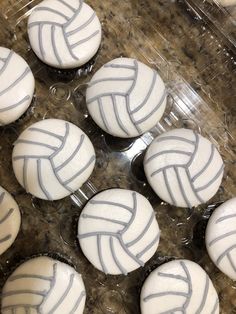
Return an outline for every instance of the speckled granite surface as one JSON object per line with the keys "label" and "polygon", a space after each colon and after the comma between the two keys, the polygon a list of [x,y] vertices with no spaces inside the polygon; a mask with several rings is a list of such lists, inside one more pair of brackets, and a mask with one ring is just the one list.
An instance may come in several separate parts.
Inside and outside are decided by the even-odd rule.
{"label": "speckled granite surface", "polygon": [[[50,68],[39,62],[29,47],[26,31],[26,13],[39,1],[25,1],[1,0],[1,29],[0,36],[1,44],[14,49],[27,59],[36,77],[36,94],[32,106],[20,120],[13,124],[0,129],[1,138],[0,147],[0,184],[13,194],[20,206],[22,214],[22,227],[16,242],[0,259],[0,285],[2,286],[9,273],[20,263],[31,256],[44,253],[61,258],[74,265],[84,278],[87,292],[86,314],[117,313],[139,314],[139,294],[142,283],[151,270],[162,263],[174,258],[189,258],[201,264],[209,273],[219,293],[222,313],[236,313],[236,286],[215,268],[207,256],[204,244],[204,232],[209,214],[214,207],[210,205],[223,201],[236,194],[235,151],[236,122],[235,103],[236,98],[235,89],[236,78],[234,56],[224,48],[224,44],[211,33],[207,26],[193,17],[179,2],[167,0],[131,0],[118,2],[114,0],[88,1],[97,12],[103,24],[103,42],[97,57],[82,70],[61,72]],[[47,202],[35,199],[25,193],[15,180],[11,166],[11,155],[12,145],[21,131],[34,122],[47,117],[63,118],[70,121],[85,129],[95,146],[98,159],[95,171],[90,180],[96,191],[111,187],[120,187],[134,189],[148,197],[155,208],[162,233],[161,243],[156,254],[145,267],[134,272],[125,278],[121,276],[106,276],[92,267],[85,259],[76,240],[76,225],[81,209],[86,200],[79,191],[75,195],[58,202]],[[140,139],[125,141],[116,140],[102,133],[88,117],[84,102],[84,83],[88,81],[92,73],[104,63],[118,56],[128,56],[135,57],[159,70],[168,87],[170,95],[166,113],[161,122],[152,133],[156,135],[160,130],[183,126],[196,128],[217,144],[226,163],[226,169],[222,187],[211,202],[196,209],[186,210],[171,207],[161,202],[154,194],[144,178],[141,165],[142,153],[151,139],[151,135],[147,134]],[[89,199],[94,192],[90,185],[85,185],[81,190]],[[75,205],[72,199],[77,202],[80,206]],[[194,88],[197,94],[192,91],[190,86]],[[132,161],[140,153],[140,157]]]}

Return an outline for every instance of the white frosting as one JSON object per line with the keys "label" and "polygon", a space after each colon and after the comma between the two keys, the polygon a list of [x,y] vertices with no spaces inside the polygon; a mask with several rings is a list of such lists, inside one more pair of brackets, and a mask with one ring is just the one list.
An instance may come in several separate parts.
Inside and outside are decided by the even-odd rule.
{"label": "white frosting", "polygon": [[152,143],[146,153],[144,161],[144,169],[148,180],[153,189],[161,199],[173,205],[183,207],[193,207],[206,202],[215,195],[221,183],[223,175],[224,167],[222,159],[216,148],[210,141],[191,130],[187,129],[175,129],[158,136]]}
{"label": "white frosting", "polygon": [[108,274],[126,274],[142,266],[153,256],[157,249],[159,242],[160,233],[158,224],[155,217],[155,214],[151,205],[145,197],[138,193],[133,191],[120,189],[109,189],[98,194],[90,200],[83,210],[80,217],[78,227],[78,236],[81,248],[83,252],[90,262],[98,269]]}
{"label": "white frosting", "polygon": [[43,199],[53,200],[60,199],[72,193],[76,190],[81,187],[84,182],[88,179],[94,169],[95,161],[95,154],[93,146],[91,142],[85,133],[75,125],[66,121],[55,119],[47,119],[38,122],[30,126],[22,133],[14,144],[13,155],[13,167],[16,177],[19,182],[27,191],[37,197]]}
{"label": "white frosting", "polygon": [[223,6],[231,6],[236,5],[236,0],[217,0],[217,2]]}
{"label": "white frosting", "polygon": [[16,238],[20,228],[21,222],[21,216],[19,208],[17,204],[13,198],[6,190],[1,187],[0,188],[0,255],[2,254],[12,245]]}
{"label": "white frosting", "polygon": [[81,275],[76,272],[73,268],[68,265],[52,259],[48,257],[37,257],[26,262],[19,266],[8,279],[3,287],[1,311],[2,314],[20,313],[45,314],[60,314],[65,313],[82,314],[84,309],[86,296],[84,284]]}
{"label": "white frosting", "polygon": [[82,65],[89,61],[96,53],[100,45],[101,39],[101,25],[96,14],[90,6],[83,2],[83,0],[45,0],[35,7],[30,16],[28,22],[28,33],[31,46],[33,50],[42,61],[51,66],[58,68],[74,68]]}
{"label": "white frosting", "polygon": [[212,260],[219,269],[229,277],[234,280],[236,280],[236,197],[227,201],[216,209],[213,213],[209,220],[207,227],[206,234],[206,246],[209,254]]}
{"label": "white frosting", "polygon": [[176,260],[164,264],[159,267],[150,274],[144,284],[141,293],[141,314],[165,314],[178,313],[193,314],[215,314],[219,313],[219,301],[217,293],[210,279],[205,271],[197,264],[188,260]]}
{"label": "white frosting", "polygon": [[153,128],[161,118],[164,112],[166,105],[166,93],[165,86],[161,78],[155,70],[136,60],[129,58],[118,58],[111,61],[106,64],[96,72],[91,81],[87,90],[86,99],[89,112],[96,123],[105,131],[113,136],[125,138],[135,137]]}
{"label": "white frosting", "polygon": [[16,120],[26,111],[30,104],[34,93],[35,83],[33,75],[28,65],[24,59],[13,51],[3,47],[0,47],[0,125],[5,125],[13,122]]}

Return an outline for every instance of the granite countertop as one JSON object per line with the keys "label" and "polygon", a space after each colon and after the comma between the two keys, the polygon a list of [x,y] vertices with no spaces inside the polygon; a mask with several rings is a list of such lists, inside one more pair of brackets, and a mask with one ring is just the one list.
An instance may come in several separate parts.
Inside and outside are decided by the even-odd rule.
{"label": "granite countertop", "polygon": [[[169,0],[102,0],[87,1],[96,11],[102,22],[103,30],[103,39],[101,48],[96,58],[80,71],[58,71],[50,68],[40,62],[30,49],[26,31],[27,12],[40,1],[27,1],[1,0],[1,26],[0,39],[2,44],[15,50],[27,59],[36,78],[36,95],[33,104],[26,114],[15,123],[0,129],[1,138],[0,151],[0,173],[1,185],[14,195],[20,206],[23,218],[22,227],[16,242],[7,252],[0,257],[0,288],[13,269],[25,259],[35,255],[46,253],[71,263],[83,275],[87,291],[87,301],[85,314],[117,313],[122,314],[139,313],[139,295],[142,284],[147,275],[152,269],[166,261],[179,257],[192,259],[199,263],[208,271],[219,294],[222,313],[228,314],[236,311],[236,294],[235,285],[214,267],[206,253],[204,245],[204,232],[207,221],[206,212],[210,212],[208,205],[223,201],[236,194],[235,152],[236,120],[235,103],[236,99],[235,88],[236,83],[235,56],[227,50],[225,44],[208,26],[188,12],[181,1]],[[206,135],[215,137],[226,163],[227,169],[222,187],[211,202],[193,210],[185,211],[166,205],[156,197],[143,177],[140,167],[132,173],[130,158],[141,152],[145,147],[140,147],[136,150],[128,149],[130,143],[118,142],[114,144],[113,140],[101,132],[88,117],[84,102],[84,83],[88,81],[94,71],[107,61],[118,56],[126,56],[135,57],[158,68],[171,89],[175,88],[177,94],[186,97],[196,105],[200,98],[199,104],[189,120],[194,120],[195,115]],[[86,261],[76,241],[76,225],[81,209],[76,206],[69,197],[57,202],[48,202],[32,198],[18,184],[12,172],[11,163],[12,144],[23,129],[34,122],[47,117],[63,118],[81,126],[89,135],[94,143],[98,159],[96,168],[90,180],[98,190],[113,187],[120,187],[134,189],[149,197],[156,210],[158,219],[162,232],[162,241],[153,259],[142,269],[137,270],[126,277],[118,276],[106,276],[96,270]],[[180,115],[177,126],[185,125]],[[198,94],[190,93],[189,86],[193,88]],[[91,191],[84,187],[89,198]],[[180,85],[183,91],[178,90]]]}

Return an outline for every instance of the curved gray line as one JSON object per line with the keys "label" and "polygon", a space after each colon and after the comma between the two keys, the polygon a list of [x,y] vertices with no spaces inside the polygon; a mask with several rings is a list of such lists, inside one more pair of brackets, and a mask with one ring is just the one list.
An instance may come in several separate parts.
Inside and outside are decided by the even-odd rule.
{"label": "curved gray line", "polygon": [[135,192],[132,193],[133,203],[132,214],[130,219],[128,223],[127,223],[125,227],[122,231],[121,233],[120,231],[120,235],[123,235],[129,228],[132,224],[136,217],[137,209],[137,196]]}
{"label": "curved gray line", "polygon": [[112,232],[98,231],[96,232],[90,232],[82,234],[78,234],[78,239],[83,239],[88,237],[99,236],[97,235],[108,236],[112,236],[118,238],[118,237],[117,233]]}
{"label": "curved gray line", "polygon": [[55,313],[54,312],[61,304],[64,300],[68,294],[70,290],[71,289],[73,284],[74,278],[75,275],[73,274],[70,275],[70,280],[68,285],[65,291],[62,296],[59,300],[48,313],[49,314]]}
{"label": "curved gray line", "polygon": [[233,260],[230,254],[230,252],[228,252],[227,255],[228,258],[231,266],[235,273],[236,273],[236,265],[235,265]]}
{"label": "curved gray line", "polygon": [[210,241],[208,245],[209,245],[209,247],[216,243],[217,242],[230,236],[236,234],[236,230],[235,230],[228,232],[222,235],[217,237],[211,241]]}
{"label": "curved gray line", "polygon": [[58,181],[61,185],[62,186],[68,191],[71,193],[72,193],[75,191],[69,187],[63,182],[58,173],[55,169],[55,165],[53,159],[49,159],[49,161],[51,165],[53,172]]}
{"label": "curved gray line", "polygon": [[6,214],[1,220],[0,218],[0,224],[1,224],[7,220],[11,215],[14,211],[14,208],[10,208],[8,212]]}
{"label": "curved gray line", "polygon": [[[173,165],[169,166],[166,166],[159,169],[155,171],[151,174],[151,177],[157,174],[163,172],[161,171],[167,170],[174,167],[173,166]],[[184,168],[185,170],[185,165],[183,164],[179,164],[181,165],[176,165],[180,168]]]}
{"label": "curved gray line", "polygon": [[49,131],[42,129],[34,127],[32,127],[27,130],[32,131],[33,131],[45,134],[56,138],[60,140],[61,141],[63,141],[64,137],[65,136],[61,136]]}
{"label": "curved gray line", "polygon": [[21,81],[22,81],[25,76],[31,71],[29,67],[27,66],[23,73],[12,83],[6,88],[0,92],[0,96],[4,95],[7,92],[14,87]]}
{"label": "curved gray line", "polygon": [[52,291],[55,286],[56,282],[57,268],[57,263],[54,263],[53,266],[53,274],[50,281],[50,288],[47,293],[45,297],[42,301],[39,306],[39,313],[41,314],[41,309],[46,302],[50,295]]}
{"label": "curved gray line", "polygon": [[67,139],[69,135],[70,127],[68,122],[66,122],[65,125],[65,133],[63,137],[62,138],[61,144],[59,148],[57,146],[57,150],[51,155],[50,154],[50,159],[52,159],[62,151],[65,146]]}
{"label": "curved gray line", "polygon": [[27,173],[28,163],[29,159],[27,158],[24,159],[23,168],[23,185],[26,191],[27,192],[28,192]]}
{"label": "curved gray line", "polygon": [[131,111],[131,114],[133,114],[137,112],[141,109],[143,108],[143,107],[146,103],[150,97],[152,93],[154,86],[156,82],[157,77],[157,73],[154,69],[153,71],[153,75],[152,82],[150,86],[149,90],[143,101],[142,101],[140,105],[138,105],[135,109]]}
{"label": "curved gray line", "polygon": [[113,219],[111,219],[99,216],[86,214],[82,214],[81,217],[87,219],[87,218],[90,219],[101,220],[109,222],[116,224],[117,224],[121,225],[126,226],[127,224],[121,221]]}
{"label": "curved gray line", "polygon": [[61,59],[56,46],[55,37],[55,25],[52,25],[51,28],[51,39],[53,50],[54,53],[58,63],[62,66],[63,64],[62,59]]}
{"label": "curved gray line", "polygon": [[213,310],[212,310],[211,314],[215,314],[216,311],[219,305],[219,300],[217,296],[216,302],[215,302]]}
{"label": "curved gray line", "polygon": [[220,255],[216,261],[216,263],[218,266],[221,261],[228,253],[229,252],[234,249],[236,249],[236,244],[233,245],[227,249]]}
{"label": "curved gray line", "polygon": [[181,193],[188,208],[191,208],[192,207],[185,192],[184,188],[182,184],[182,183],[177,167],[174,167],[174,172],[175,170],[176,175],[179,185],[181,192]]}
{"label": "curved gray line", "polygon": [[42,24],[43,26],[48,25],[54,25],[60,27],[61,27],[63,26],[59,23],[51,21],[35,21],[37,22],[33,22],[28,24],[28,29],[33,27],[36,26],[40,26]]}
{"label": "curved gray line", "polygon": [[135,128],[138,133],[138,134],[142,134],[142,131],[140,127],[136,125],[136,122],[132,115],[131,116],[130,109],[130,102],[129,95],[128,95],[125,97],[126,101],[126,110],[128,114],[128,116],[132,124]]}
{"label": "curved gray line", "polygon": [[23,144],[35,145],[45,147],[54,151],[55,151],[59,148],[58,147],[52,146],[47,144],[34,141],[26,140],[22,139],[18,139],[14,144],[15,145],[24,143]]}
{"label": "curved gray line", "polygon": [[160,233],[158,233],[156,237],[140,252],[136,255],[137,258],[141,258],[150,248],[151,250],[152,245],[153,247],[155,243],[157,243],[160,237]]}
{"label": "curved gray line", "polygon": [[73,308],[69,313],[70,314],[75,314],[75,312],[79,306],[84,296],[85,298],[86,294],[85,291],[82,291],[76,303]]}
{"label": "curved gray line", "polygon": [[155,214],[156,213],[152,212],[151,216],[147,224],[143,230],[139,235],[138,237],[137,237],[133,240],[125,244],[127,248],[128,247],[129,247],[137,243],[145,234],[151,225],[154,219],[155,215]]}
{"label": "curved gray line", "polygon": [[91,199],[89,202],[89,203],[94,205],[98,204],[105,205],[115,206],[123,208],[127,210],[131,213],[133,213],[133,209],[130,207],[119,203],[107,201],[100,201]]}
{"label": "curved gray line", "polygon": [[194,185],[191,178],[190,172],[188,168],[185,168],[187,176],[188,176],[188,179],[191,186],[192,190],[195,195],[195,196],[198,200],[200,203],[205,203],[205,202],[200,196],[195,189]]}
{"label": "curved gray line", "polygon": [[176,206],[176,204],[177,204],[174,196],[172,192],[172,190],[170,186],[167,174],[167,170],[165,168],[163,171],[163,175],[165,183],[167,190],[172,202],[172,204]]}
{"label": "curved gray line", "polygon": [[61,12],[51,8],[47,7],[40,6],[42,7],[37,7],[33,10],[36,11],[47,11],[53,13],[62,17],[67,21],[69,20],[69,17],[64,14]]}
{"label": "curved gray line", "polygon": [[0,74],[1,76],[7,67],[14,53],[15,52],[11,50],[8,55],[5,61],[3,62],[5,62],[3,66],[0,71]]}
{"label": "curved gray line", "polygon": [[194,182],[208,167],[211,163],[213,159],[215,150],[215,147],[212,143],[211,146],[211,153],[209,158],[207,162],[203,168],[195,175],[192,178],[192,182]]}
{"label": "curved gray line", "polygon": [[89,88],[99,83],[105,82],[116,81],[114,82],[118,81],[116,82],[123,81],[131,81],[135,78],[132,76],[130,77],[111,77],[103,78],[92,81],[90,81],[88,85],[89,85],[88,88]]}
{"label": "curved gray line", "polygon": [[80,175],[89,168],[90,165],[94,162],[96,158],[95,159],[95,155],[93,156],[92,156],[85,166],[81,168],[78,172],[69,179],[65,181],[64,182],[65,185],[69,184],[71,182],[77,177]]}
{"label": "curved gray line", "polygon": [[42,33],[44,24],[40,23],[39,25],[38,32],[38,36],[39,48],[42,59],[43,60],[44,60],[45,52],[43,45]]}
{"label": "curved gray line", "polygon": [[30,96],[28,95],[26,96],[22,99],[16,103],[7,107],[2,108],[1,107],[0,112],[4,112],[10,110],[19,106],[25,102],[26,101],[30,99]]}
{"label": "curved gray line", "polygon": [[136,83],[137,83],[138,71],[138,64],[137,60],[134,60],[134,66],[133,64],[134,73],[134,77],[133,82],[131,86],[126,95],[129,96],[130,96],[130,95],[135,87]]}
{"label": "curved gray line", "polygon": [[193,161],[198,151],[199,145],[199,137],[197,133],[195,132],[193,132],[195,136],[195,145],[193,153],[189,161],[186,165],[187,168],[189,168]]}
{"label": "curved gray line", "polygon": [[59,2],[63,4],[73,12],[75,13],[76,11],[76,9],[74,8],[69,4],[65,1],[63,0],[56,0]]}
{"label": "curved gray line", "polygon": [[65,30],[66,29],[62,28],[62,32],[67,48],[71,56],[74,60],[79,60],[79,58],[74,54],[70,44],[67,36],[65,32]]}
{"label": "curved gray line", "polygon": [[96,17],[96,13],[94,12],[90,18],[84,23],[80,26],[73,30],[68,32],[66,32],[66,34],[68,37],[80,31],[90,24],[94,19]]}
{"label": "curved gray line", "polygon": [[147,115],[145,117],[141,119],[136,121],[136,124],[140,124],[144,122],[152,116],[160,107],[163,103],[163,102],[166,97],[166,90],[164,90],[164,92],[160,100],[153,110]]}
{"label": "curved gray line", "polygon": [[2,243],[9,240],[12,236],[10,233],[9,235],[5,236],[5,237],[0,239],[0,243]]}
{"label": "curved gray line", "polygon": [[99,98],[108,97],[112,96],[110,95],[113,94],[117,96],[121,96],[126,97],[126,94],[124,93],[111,92],[111,93],[103,93],[100,95],[98,95],[89,99],[86,100],[87,105],[88,105],[95,101],[98,101]]}
{"label": "curved gray line", "polygon": [[187,294],[183,292],[173,291],[165,291],[167,292],[163,292],[151,294],[144,298],[143,301],[146,302],[150,300],[151,299],[160,297],[165,296],[181,296],[185,297],[189,296]]}
{"label": "curved gray line", "polygon": [[125,127],[121,119],[120,118],[119,113],[117,109],[116,95],[113,94],[111,95],[113,107],[117,121],[119,126],[124,133],[129,136],[129,132],[128,131]]}
{"label": "curved gray line", "polygon": [[77,10],[76,8],[76,12],[70,20],[65,23],[63,27],[65,28],[71,24],[80,13],[83,5],[83,0],[79,0],[79,6]]}
{"label": "curved gray line", "polygon": [[1,204],[5,196],[5,192],[2,192],[0,196],[0,204]]}
{"label": "curved gray line", "polygon": [[103,106],[101,98],[98,98],[98,100],[99,112],[102,119],[102,121],[104,125],[106,131],[109,132],[109,127],[108,122],[106,118],[106,116],[104,112]]}
{"label": "curved gray line", "polygon": [[160,136],[162,137],[157,137],[154,142],[155,143],[167,140],[175,140],[184,142],[194,145],[195,143],[195,142],[188,139],[177,136]]}
{"label": "curved gray line", "polygon": [[185,313],[188,306],[191,300],[192,292],[193,290],[192,285],[192,281],[190,273],[187,267],[183,261],[181,261],[180,264],[184,271],[187,277],[188,287],[188,294],[185,302],[183,306],[184,310],[184,314]]}
{"label": "curved gray line", "polygon": [[143,263],[140,259],[139,261],[139,258],[130,252],[126,246],[121,236],[118,233],[118,236],[116,236],[120,242],[121,245],[123,249],[127,254],[128,255],[139,265],[143,267],[144,265],[144,261]]}
{"label": "curved gray line", "polygon": [[113,259],[115,263],[121,272],[122,274],[127,275],[127,270],[122,266],[117,257],[115,253],[113,241],[113,239],[114,238],[110,237],[110,247]]}
{"label": "curved gray line", "polygon": [[18,160],[31,158],[32,159],[45,159],[49,160],[49,158],[50,157],[46,156],[41,155],[43,156],[37,155],[18,155],[20,156],[15,156],[13,157],[13,161],[17,161]]}
{"label": "curved gray line", "polygon": [[179,150],[166,150],[159,152],[152,155],[152,156],[145,160],[144,164],[146,165],[147,164],[151,161],[157,157],[162,156],[160,155],[173,154],[179,154],[184,155],[191,156],[192,153],[191,152],[187,152]]}
{"label": "curved gray line", "polygon": [[202,311],[205,305],[208,294],[209,288],[209,278],[207,274],[206,275],[206,281],[204,291],[202,300],[200,305],[197,311],[196,310],[196,314],[200,314]]}
{"label": "curved gray line", "polygon": [[104,262],[102,254],[101,238],[101,235],[97,235],[97,239],[98,253],[99,259],[102,269],[105,274],[108,274],[108,271]]}
{"label": "curved gray line", "polygon": [[232,215],[227,215],[219,218],[219,219],[216,220],[215,224],[216,224],[225,220],[233,218],[236,218],[236,214],[230,214]]}
{"label": "curved gray line", "polygon": [[102,67],[109,68],[109,67],[113,68],[126,69],[135,70],[135,66],[124,65],[120,64],[106,64]]}
{"label": "curved gray line", "polygon": [[201,187],[196,189],[197,192],[201,191],[207,188],[213,183],[217,180],[222,173],[224,169],[224,164],[223,164],[215,176],[205,185]]}
{"label": "curved gray line", "polygon": [[3,298],[15,295],[24,294],[34,294],[39,296],[43,296],[43,297],[45,296],[47,292],[43,291],[26,290],[11,290],[13,291],[9,291],[1,294],[2,298]]}
{"label": "curved gray line", "polygon": [[80,139],[79,143],[74,151],[69,158],[64,161],[61,165],[55,168],[55,171],[59,172],[59,171],[67,165],[76,155],[79,151],[82,146],[83,142],[84,142],[85,136],[83,133],[80,138]]}
{"label": "curved gray line", "polygon": [[187,283],[189,282],[188,279],[180,275],[176,275],[167,273],[158,272],[158,276],[168,278],[175,279],[183,281]]}
{"label": "curved gray line", "polygon": [[53,199],[50,194],[44,186],[43,183],[41,171],[41,161],[39,158],[37,161],[37,169],[38,179],[39,185],[43,193],[46,197],[48,200],[52,200]]}
{"label": "curved gray line", "polygon": [[98,30],[96,31],[89,36],[81,40],[76,43],[71,45],[72,50],[73,49],[78,46],[88,41],[92,38],[99,34],[100,32],[100,30]]}
{"label": "curved gray line", "polygon": [[15,275],[10,277],[10,278],[7,280],[11,282],[19,279],[27,279],[25,278],[32,279],[38,279],[48,281],[52,281],[53,277],[48,277],[39,275],[31,274],[18,274],[20,275]]}

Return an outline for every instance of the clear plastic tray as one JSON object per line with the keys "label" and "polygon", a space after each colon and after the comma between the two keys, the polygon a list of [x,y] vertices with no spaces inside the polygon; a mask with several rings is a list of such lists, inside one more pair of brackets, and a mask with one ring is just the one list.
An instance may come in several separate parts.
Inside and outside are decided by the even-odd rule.
{"label": "clear plastic tray", "polygon": [[[171,15],[161,6],[163,1],[149,1],[142,3],[128,1],[118,5],[116,1],[93,1],[92,5],[100,17],[103,27],[103,41],[97,56],[82,68],[70,71],[62,71],[50,68],[39,61],[30,48],[26,32],[27,16],[39,0],[4,1],[2,3],[0,19],[2,27],[0,33],[1,44],[11,48],[22,55],[29,62],[36,79],[36,90],[33,102],[26,114],[13,124],[1,128],[0,163],[0,175],[1,185],[14,195],[21,208],[22,216],[22,228],[14,244],[0,259],[0,288],[4,284],[5,280],[18,264],[35,255],[47,254],[72,264],[83,276],[87,292],[87,298],[85,314],[117,313],[122,314],[139,314],[139,293],[144,280],[151,270],[164,262],[177,258],[186,258],[196,261],[207,270],[220,296],[221,313],[227,314],[236,312],[236,286],[215,267],[207,255],[204,243],[204,233],[209,216],[216,206],[236,194],[234,165],[235,161],[234,121],[222,104],[223,99],[218,91],[211,97],[211,88],[215,86],[215,81],[208,82],[211,72],[209,68],[205,72],[198,70],[204,68],[205,60],[197,59],[199,63],[194,67],[187,61],[186,56],[181,54],[181,49],[189,39],[181,35],[173,42],[171,31],[155,22],[155,9],[171,19]],[[130,273],[127,277],[119,276],[107,276],[95,269],[84,257],[76,240],[77,221],[83,206],[96,192],[113,187],[118,187],[136,190],[147,197],[155,209],[162,233],[160,245],[154,257],[142,268]],[[95,170],[88,182],[70,197],[54,202],[48,202],[37,199],[27,194],[18,184],[12,171],[11,160],[12,145],[22,130],[38,120],[52,117],[65,119],[79,126],[89,135],[96,149],[97,160]],[[136,58],[158,70],[167,85],[168,93],[168,102],[165,115],[153,130],[136,139],[116,139],[106,134],[94,124],[87,112],[84,96],[87,84],[95,71],[106,62],[118,56],[128,56]],[[193,209],[182,209],[173,207],[161,201],[154,193],[146,181],[142,166],[143,153],[155,136],[175,127],[186,127],[195,129],[216,144],[226,164],[224,180],[216,196],[208,203]],[[233,70],[230,63],[231,57],[225,55],[222,47],[220,59],[223,55],[227,61],[224,69],[227,82],[222,82],[221,88],[228,88],[228,98],[231,91],[229,84],[233,84]],[[203,32],[204,36],[199,38],[192,38],[192,43],[205,44],[203,54],[207,52],[207,47],[212,33],[207,29],[203,31],[195,25],[194,31]],[[182,27],[190,27],[178,5],[169,1],[167,5],[180,19],[179,24],[187,23]],[[217,65],[219,56],[212,52],[211,61]],[[204,80],[208,83],[209,90],[205,89]],[[115,11],[111,10],[111,6],[115,6]],[[215,74],[220,71],[217,66]]]}
{"label": "clear plastic tray", "polygon": [[221,36],[225,38],[227,46],[235,52],[236,52],[236,4],[229,6],[223,6],[221,2],[217,0],[180,0],[180,2],[185,2],[190,10],[191,10],[201,19],[208,23],[211,28]]}

